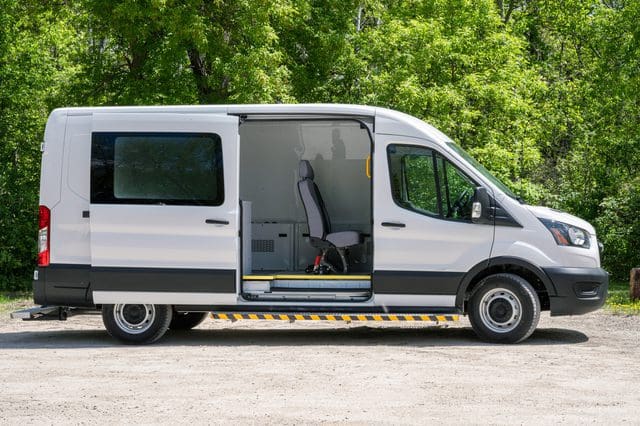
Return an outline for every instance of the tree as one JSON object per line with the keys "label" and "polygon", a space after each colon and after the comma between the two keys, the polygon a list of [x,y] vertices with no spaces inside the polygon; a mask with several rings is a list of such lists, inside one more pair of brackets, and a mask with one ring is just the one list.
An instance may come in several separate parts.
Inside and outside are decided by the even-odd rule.
{"label": "tree", "polygon": [[256,1],[213,2],[201,0],[179,1],[134,1],[124,0],[109,2],[87,0],[85,4],[89,18],[84,22],[88,46],[81,58],[86,67],[80,91],[95,103],[124,104],[262,102],[281,102],[290,100],[287,68],[283,64],[284,59],[273,25],[287,19],[292,9],[287,2]]}
{"label": "tree", "polygon": [[15,290],[23,287],[25,277],[34,266],[40,159],[40,145],[45,122],[49,112],[57,102],[65,102],[65,81],[74,77],[75,68],[69,59],[75,43],[74,33],[69,23],[74,13],[62,7],[58,8],[47,7],[26,1],[0,0],[0,200],[0,288]]}
{"label": "tree", "polygon": [[23,287],[34,260],[40,153],[39,149],[48,113],[57,106],[90,105],[295,102],[342,102],[376,105],[398,109],[428,121],[452,137],[528,201],[565,209],[594,223],[607,246],[604,265],[620,278],[640,262],[635,230],[640,224],[633,216],[640,153],[640,2],[623,0],[565,0],[558,2],[543,0],[235,0],[135,0],[56,2],[0,0],[0,255],[0,289]]}

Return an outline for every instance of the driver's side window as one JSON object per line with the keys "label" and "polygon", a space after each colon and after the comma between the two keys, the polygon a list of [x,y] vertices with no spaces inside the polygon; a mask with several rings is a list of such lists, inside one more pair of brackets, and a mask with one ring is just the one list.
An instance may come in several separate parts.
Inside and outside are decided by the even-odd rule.
{"label": "driver's side window", "polygon": [[387,149],[391,179],[392,194],[395,202],[402,207],[420,213],[441,218],[459,220],[471,220],[471,206],[476,184],[456,167],[437,152],[427,148],[402,145],[389,145]]}

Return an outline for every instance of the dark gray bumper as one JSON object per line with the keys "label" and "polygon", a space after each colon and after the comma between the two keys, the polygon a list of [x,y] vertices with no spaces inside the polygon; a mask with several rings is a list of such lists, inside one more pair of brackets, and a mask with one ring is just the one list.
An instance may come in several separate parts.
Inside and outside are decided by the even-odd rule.
{"label": "dark gray bumper", "polygon": [[550,310],[552,316],[563,315],[579,315],[594,311],[602,307],[605,302],[607,295],[609,279],[609,274],[601,268],[576,268],[562,267],[560,268],[544,268],[544,271],[552,282],[556,290],[556,295],[550,297]]}

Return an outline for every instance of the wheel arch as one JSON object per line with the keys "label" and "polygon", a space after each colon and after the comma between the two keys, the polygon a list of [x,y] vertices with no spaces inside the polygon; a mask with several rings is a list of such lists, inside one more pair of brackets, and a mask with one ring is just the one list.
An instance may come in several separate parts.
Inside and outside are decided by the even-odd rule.
{"label": "wheel arch", "polygon": [[511,273],[520,276],[529,282],[534,288],[538,294],[543,310],[549,310],[549,296],[556,296],[556,290],[551,281],[544,271],[539,267],[521,258],[502,256],[489,259],[479,263],[469,270],[462,279],[457,291],[455,304],[458,309],[466,313],[467,309],[466,304],[477,285],[484,277],[498,273]]}

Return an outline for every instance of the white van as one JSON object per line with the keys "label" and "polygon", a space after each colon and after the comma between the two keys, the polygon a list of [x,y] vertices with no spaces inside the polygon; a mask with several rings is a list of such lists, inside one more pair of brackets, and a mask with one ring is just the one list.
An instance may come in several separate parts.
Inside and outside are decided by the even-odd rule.
{"label": "white van", "polygon": [[15,313],[14,318],[36,319],[100,309],[109,334],[127,343],[148,343],[158,339],[169,329],[190,329],[209,315],[225,319],[431,320],[444,321],[467,315],[480,339],[497,342],[518,342],[527,338],[536,327],[541,310],[556,315],[581,314],[601,308],[607,295],[608,275],[600,266],[599,246],[593,226],[577,217],[552,209],[527,205],[444,134],[416,118],[388,109],[363,106],[361,105],[269,105],[65,108],[52,111],[46,127],[42,163],[40,198],[39,265],[34,277],[34,301],[43,306]]}

